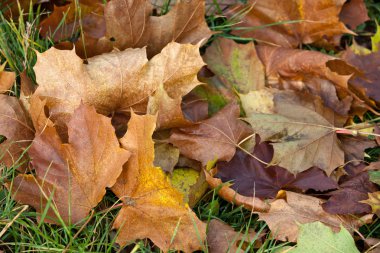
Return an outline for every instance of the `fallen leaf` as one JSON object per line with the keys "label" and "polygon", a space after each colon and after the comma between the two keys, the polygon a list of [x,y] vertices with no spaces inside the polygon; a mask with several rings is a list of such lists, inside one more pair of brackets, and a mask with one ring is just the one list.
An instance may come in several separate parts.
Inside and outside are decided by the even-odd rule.
{"label": "fallen leaf", "polygon": [[370,181],[377,184],[378,185],[380,185],[380,171],[368,171]]}
{"label": "fallen leaf", "polygon": [[132,240],[148,238],[157,246],[162,250],[166,252],[171,249],[180,250],[187,252],[191,252],[202,249],[205,238],[206,226],[200,221],[183,200],[183,195],[172,186],[168,178],[160,168],[153,165],[154,157],[154,144],[152,140],[152,135],[155,128],[156,116],[149,115],[139,116],[132,112],[131,118],[128,124],[128,130],[125,136],[120,140],[122,147],[128,150],[132,153],[131,157],[125,166],[122,173],[118,179],[116,184],[112,187],[112,191],[123,201],[123,206],[114,222],[113,228],[120,230],[116,242],[123,246]]}
{"label": "fallen leaf", "polygon": [[344,23],[348,25],[351,29],[356,29],[358,25],[362,24],[363,23],[369,19],[367,12],[368,12],[364,1],[362,0],[352,0],[345,2],[339,15],[340,20]]}
{"label": "fallen leaf", "polygon": [[365,151],[368,148],[372,148],[376,146],[375,140],[371,140],[365,137],[360,137],[358,136],[354,137],[341,135],[343,136],[339,136],[342,145],[341,146],[344,151],[345,157],[345,161],[350,161],[357,164],[360,161],[364,161]]}
{"label": "fallen leaf", "polygon": [[361,201],[361,203],[367,204],[371,206],[372,210],[372,213],[377,214],[375,215],[380,216],[380,191],[375,192],[369,193],[368,194],[368,198],[366,199]]}
{"label": "fallen leaf", "polygon": [[193,208],[206,192],[208,188],[208,185],[205,179],[205,176],[202,171],[198,171],[192,168],[175,168],[172,174],[171,178],[171,182],[173,186],[181,192],[184,196],[184,202],[188,203],[190,207]]}
{"label": "fallen leaf", "polygon": [[74,51],[60,50],[52,48],[43,53],[37,53],[37,62],[34,68],[38,85],[35,94],[45,99],[53,121],[56,125],[62,125],[69,120],[74,110],[82,101],[86,104],[95,106],[97,112],[108,116],[117,113],[129,114],[131,108],[140,113],[145,113],[150,96],[155,98],[155,104],[159,104],[163,112],[158,112],[160,117],[165,112],[165,118],[174,118],[178,116],[178,112],[165,107],[165,101],[158,101],[154,94],[162,84],[167,95],[180,101],[181,97],[191,91],[199,82],[196,75],[199,70],[204,64],[199,54],[199,46],[185,45],[172,42],[165,47],[162,52],[148,62],[145,49],[128,49],[124,51],[105,54],[88,59],[88,64],[84,64]]}
{"label": "fallen leaf", "polygon": [[220,78],[223,82],[225,84],[232,89],[236,89],[239,93],[247,93],[253,90],[258,90],[265,87],[265,74],[263,65],[257,55],[253,42],[246,44],[236,44],[233,40],[222,38],[218,38],[207,48],[203,58],[207,64],[209,69]]}
{"label": "fallen leaf", "polygon": [[317,168],[312,168],[300,173],[295,176],[282,167],[276,166],[267,166],[263,162],[269,163],[273,156],[273,150],[272,146],[265,142],[260,143],[260,139],[258,137],[252,155],[245,152],[238,150],[232,160],[228,162],[221,162],[217,164],[218,173],[215,175],[224,182],[232,182],[231,188],[240,194],[247,196],[255,196],[261,198],[275,198],[279,190],[284,189],[293,190],[301,190],[305,191],[309,189],[313,189],[319,191],[325,191],[337,188],[337,183],[325,175],[323,171]]}
{"label": "fallen leaf", "polygon": [[193,122],[196,122],[207,119],[209,115],[208,112],[208,103],[207,99],[205,99],[199,96],[194,92],[190,92],[190,93],[186,95],[183,97],[181,106],[184,117],[189,120]]}
{"label": "fallen leaf", "polygon": [[[128,2],[121,0],[114,0],[107,3],[99,9],[100,5],[96,6],[91,2],[86,5],[82,4],[84,10],[90,10],[83,13],[82,20],[83,33],[82,37],[75,43],[77,54],[83,58],[90,57],[111,51],[115,48],[122,50],[129,48],[138,48],[147,47],[148,57],[151,58],[158,53],[168,44],[173,41],[184,44],[188,43],[197,44],[208,39],[212,34],[207,25],[204,18],[205,12],[205,6],[204,1],[200,0],[187,1],[179,2],[172,8],[168,14],[158,17],[152,15],[153,8],[149,1],[145,0],[133,0]],[[57,14],[54,13],[44,22],[46,27],[44,30],[53,30],[58,25],[53,22],[60,19],[55,16],[62,17],[62,11],[57,7]],[[70,8],[75,10],[75,5],[73,2],[70,6],[62,7],[66,10]],[[70,19],[67,26],[70,29],[73,25]]]}
{"label": "fallen leaf", "polygon": [[284,91],[272,90],[274,106],[273,113],[269,114],[261,113],[257,113],[247,114],[246,121],[250,123],[255,132],[259,134],[263,141],[270,141],[274,149],[274,155],[270,165],[278,165],[288,170],[294,174],[304,171],[314,166],[324,170],[329,175],[340,165],[344,164],[344,154],[341,148],[334,129],[335,126],[341,127],[346,119],[340,117],[328,108],[324,107],[322,102],[318,97],[314,97],[308,94],[299,94],[289,91]]}
{"label": "fallen leaf", "polygon": [[290,89],[300,91],[304,91],[321,97],[325,105],[329,107],[333,110],[342,115],[346,115],[350,109],[352,98],[348,90],[348,81],[352,75],[357,75],[361,74],[358,70],[343,61],[331,56],[315,51],[263,46],[256,47],[258,55],[265,67],[268,83],[271,87],[285,89]]}
{"label": "fallen leaf", "polygon": [[0,93],[4,93],[10,90],[10,89],[13,85],[16,79],[16,76],[14,72],[4,71],[5,66],[5,62],[4,64],[0,66]]}
{"label": "fallen leaf", "polygon": [[30,145],[34,137],[34,130],[31,122],[27,115],[28,115],[23,108],[17,98],[1,94],[0,95],[0,135],[7,138],[0,143],[0,154],[1,160],[7,167],[11,167],[12,165],[16,165],[16,161],[21,157],[23,153]]}
{"label": "fallen leaf", "polygon": [[246,137],[250,135],[252,132],[249,126],[238,118],[241,110],[237,104],[229,104],[220,111],[210,118],[195,124],[196,125],[184,128],[174,129],[168,141],[177,147],[178,147],[181,153],[189,158],[200,161],[204,166],[209,161],[216,159],[223,161],[229,161],[234,156],[238,143]]}
{"label": "fallen leaf", "polygon": [[16,1],[12,0],[4,0],[0,2],[0,9],[5,17],[18,17],[20,13],[19,10],[19,5],[20,5],[21,10],[25,11],[22,13],[27,13],[29,10],[31,3],[32,5],[39,1],[35,0],[20,0]]}
{"label": "fallen leaf", "polygon": [[[243,21],[234,26],[241,28],[247,28],[233,31],[234,35],[254,38],[260,43],[264,43],[291,48],[296,48],[301,44],[310,44],[326,38],[332,40],[334,36],[354,33],[345,27],[343,23],[339,21],[339,15],[345,0],[325,0],[321,1],[307,0],[292,0],[288,1],[264,0],[252,0],[246,5],[238,5],[227,13],[227,17],[244,10],[248,13],[241,19]],[[256,27],[260,29],[251,29]]]}
{"label": "fallen leaf", "polygon": [[39,134],[35,138],[29,152],[37,175],[25,174],[19,175],[15,178],[11,190],[9,182],[7,186],[11,191],[13,196],[19,202],[33,206],[39,214],[44,213],[49,204],[45,221],[51,223],[60,224],[59,218],[67,224],[79,222],[87,216],[88,212],[98,204],[106,193],[106,187],[112,187],[122,170],[122,165],[128,160],[129,152],[120,148],[109,118],[96,113],[94,108],[82,104],[75,112],[68,124],[69,143],[62,143],[54,127],[48,126]]}
{"label": "fallen leaf", "polygon": [[309,253],[332,252],[359,253],[354,240],[348,231],[342,226],[338,233],[334,233],[332,229],[322,223],[317,221],[318,222],[309,223],[300,225],[300,231],[299,236],[297,240],[297,244],[295,248],[286,252],[293,253],[301,253],[305,252]]}
{"label": "fallen leaf", "polygon": [[179,152],[178,148],[175,147],[168,143],[156,143],[154,146],[154,166],[159,167],[165,172],[172,173],[175,165],[177,164],[179,157]]}
{"label": "fallen leaf", "polygon": [[278,199],[271,203],[269,211],[264,213],[259,213],[259,218],[267,223],[275,239],[287,241],[295,242],[299,234],[299,224],[309,223],[319,221],[333,229],[333,231],[338,232],[342,225],[350,231],[352,231],[362,225],[372,221],[372,215],[368,215],[361,217],[343,216],[333,215],[326,212],[322,209],[323,200],[314,197],[291,192],[286,191],[286,200],[282,199]]}
{"label": "fallen leaf", "polygon": [[226,224],[216,219],[212,219],[208,226],[207,240],[209,248],[209,253],[226,253],[228,252],[241,253],[245,252],[243,247],[246,245],[254,244],[256,249],[261,246],[260,239],[263,235],[258,235],[255,231],[251,231],[247,232],[246,231],[236,232],[233,228]]}
{"label": "fallen leaf", "polygon": [[350,79],[350,84],[360,90],[364,90],[365,95],[372,99],[378,103],[380,103],[380,83],[378,77],[380,73],[379,67],[377,69],[377,64],[380,60],[380,51],[372,53],[365,55],[357,55],[349,48],[343,53],[342,58],[350,64],[354,66],[360,70],[364,73],[364,77],[354,77]]}
{"label": "fallen leaf", "polygon": [[367,193],[377,191],[378,189],[371,181],[370,183],[368,172],[363,169],[353,173],[349,171],[347,176],[342,176],[339,181],[339,189],[331,193],[330,192],[331,196],[326,203],[323,204],[324,210],[332,214],[357,214],[370,213],[370,207],[365,204],[359,202],[364,200],[368,197]]}

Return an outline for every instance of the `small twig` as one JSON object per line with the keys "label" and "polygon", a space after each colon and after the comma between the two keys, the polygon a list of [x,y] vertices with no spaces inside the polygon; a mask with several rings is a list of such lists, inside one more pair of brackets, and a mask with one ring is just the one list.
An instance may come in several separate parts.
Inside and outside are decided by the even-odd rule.
{"label": "small twig", "polygon": [[20,212],[8,223],[6,225],[2,230],[0,233],[0,239],[8,229],[14,222],[16,220],[17,220],[20,215],[29,207],[28,205],[24,205]]}

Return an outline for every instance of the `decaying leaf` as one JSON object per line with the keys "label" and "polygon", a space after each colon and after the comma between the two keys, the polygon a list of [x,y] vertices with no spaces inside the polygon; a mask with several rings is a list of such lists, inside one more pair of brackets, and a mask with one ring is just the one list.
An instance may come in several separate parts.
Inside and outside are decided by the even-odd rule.
{"label": "decaying leaf", "polygon": [[168,143],[156,143],[154,146],[154,166],[159,167],[164,171],[170,173],[172,173],[175,165],[177,164],[179,157],[179,152],[178,148],[175,147]]}
{"label": "decaying leaf", "polygon": [[331,110],[323,106],[322,102],[318,97],[314,97],[306,94],[301,95],[290,91],[280,91],[272,90],[273,97],[274,113],[256,113],[248,114],[246,119],[263,140],[272,142],[274,149],[274,155],[270,165],[278,165],[286,169],[295,174],[306,170],[314,166],[320,168],[330,175],[333,170],[344,163],[344,154],[341,148],[334,129],[335,126],[341,126],[344,122],[344,118],[339,117]]}
{"label": "decaying leaf", "polygon": [[[195,45],[202,41],[206,41],[212,34],[207,25],[204,18],[205,12],[205,4],[203,0],[180,1],[172,8],[168,14],[159,17],[151,16],[153,8],[149,0],[133,0],[128,2],[121,0],[114,0],[102,5],[102,1],[91,2],[89,1],[80,1],[79,7],[81,7],[83,36],[75,44],[77,53],[83,58],[93,56],[112,51],[113,47],[122,50],[129,48],[141,48],[147,46],[148,57],[150,58],[159,53],[168,44],[173,41],[180,43],[190,43]],[[63,7],[56,7],[56,9],[50,17],[43,22],[43,31],[54,30],[58,25],[57,20],[61,20],[63,16],[62,12],[68,12],[65,31],[73,32],[79,28],[75,13],[78,7],[73,1],[71,4]],[[60,33],[57,39],[67,37],[68,33],[66,32],[63,37]]]}
{"label": "decaying leaf", "polygon": [[237,89],[238,92],[242,93],[246,93],[253,90],[258,90],[265,87],[265,74],[263,65],[257,55],[253,42],[246,44],[237,44],[232,40],[220,38],[215,40],[211,46],[207,48],[205,55],[203,57],[208,66],[208,68],[222,80],[228,87]]}
{"label": "decaying leaf", "polygon": [[356,247],[354,240],[348,231],[342,226],[338,233],[334,233],[332,229],[322,223],[317,221],[312,223],[304,224],[300,225],[300,231],[299,236],[297,240],[297,247],[286,252],[293,253],[310,253],[331,252],[360,253]]}
{"label": "decaying leaf", "polygon": [[[8,17],[12,16],[15,17],[19,16],[20,12],[19,11],[21,9],[24,13],[29,11],[30,5],[38,2],[38,0],[16,0],[18,1],[12,0],[4,0],[0,2],[0,10],[3,12],[4,16]],[[20,9],[19,10],[19,5],[20,7]]]}
{"label": "decaying leaf", "polygon": [[209,248],[209,253],[229,253],[227,252],[236,253],[243,253],[245,244],[250,244],[254,243],[256,249],[261,245],[260,238],[263,235],[259,235],[254,231],[250,231],[247,233],[246,231],[236,232],[233,228],[226,224],[216,219],[210,221],[208,227],[207,240]]}
{"label": "decaying leaf", "polygon": [[341,225],[345,226],[350,232],[362,225],[372,221],[372,215],[365,216],[356,218],[351,216],[347,217],[329,214],[322,209],[322,200],[314,197],[291,192],[286,192],[286,200],[282,199],[278,199],[271,203],[269,211],[264,213],[258,213],[261,220],[264,220],[268,225],[274,237],[279,240],[295,242],[299,234],[299,224],[303,224],[312,222],[319,221],[333,229],[333,231],[340,231]]}
{"label": "decaying leaf", "polygon": [[336,112],[342,115],[346,115],[350,109],[352,98],[348,91],[348,81],[352,75],[357,75],[361,74],[358,70],[343,61],[331,56],[315,51],[281,48],[282,47],[259,46],[256,47],[258,55],[265,66],[267,79],[269,85],[276,88],[297,90],[300,91],[306,91],[310,93],[321,97],[325,105],[329,107]]}
{"label": "decaying leaf", "polygon": [[154,144],[152,140],[152,135],[155,128],[156,116],[149,115],[139,116],[132,112],[131,118],[128,124],[128,130],[125,136],[120,140],[123,147],[131,152],[132,154],[117,182],[111,189],[123,202],[123,206],[115,220],[113,227],[120,230],[116,242],[122,245],[137,239],[149,238],[156,245],[165,252],[171,249],[181,250],[187,252],[191,252],[202,249],[205,238],[206,226],[200,221],[183,200],[183,195],[176,189],[171,184],[164,172],[158,167],[154,167],[153,163],[154,159]]}
{"label": "decaying leaf", "polygon": [[363,23],[368,20],[369,20],[368,13],[364,0],[351,0],[345,2],[339,15],[340,20],[344,23],[348,25],[352,29],[356,29],[357,26]]}
{"label": "decaying leaf", "polygon": [[188,44],[184,45],[173,42],[167,45],[163,51],[148,62],[145,49],[128,49],[124,51],[105,54],[88,59],[88,64],[84,64],[74,51],[60,50],[52,48],[43,53],[38,55],[35,70],[38,87],[35,94],[45,99],[53,121],[58,125],[63,125],[71,116],[74,109],[82,102],[94,106],[98,112],[108,116],[117,113],[129,113],[132,107],[136,112],[146,113],[149,97],[154,97],[154,104],[159,104],[165,117],[161,117],[158,111],[159,118],[174,118],[178,116],[178,111],[169,111],[173,108],[165,108],[166,102],[157,98],[155,93],[161,84],[169,97],[176,99],[180,101],[182,96],[186,94],[199,84],[196,74],[204,64],[199,54],[199,47]]}
{"label": "decaying leaf", "polygon": [[94,108],[82,104],[75,112],[68,125],[69,143],[62,143],[54,127],[47,125],[44,130],[35,137],[29,153],[37,175],[25,174],[18,175],[14,180],[11,189],[13,197],[18,201],[33,206],[41,215],[49,203],[45,221],[52,223],[60,223],[59,218],[67,224],[78,222],[85,218],[89,211],[98,204],[106,193],[106,187],[113,186],[121,172],[123,164],[128,160],[129,152],[120,147],[109,118],[96,113]]}
{"label": "decaying leaf", "polygon": [[[13,85],[15,81],[16,77],[15,73],[14,72],[4,71],[5,66],[5,62],[4,64],[0,66],[0,93],[4,93],[8,91]],[[1,6],[0,8],[1,10]]]}
{"label": "decaying leaf", "polygon": [[[291,0],[287,1],[267,0],[252,0],[246,5],[238,5],[226,15],[231,15],[245,9],[249,11],[243,18],[242,22],[235,26],[247,28],[246,30],[240,29],[233,32],[235,35],[254,38],[260,43],[264,43],[291,48],[295,48],[301,44],[308,44],[319,41],[323,39],[332,40],[334,36],[341,35],[346,33],[353,34],[339,19],[339,15],[345,0],[325,0],[321,1],[309,0]],[[257,27],[260,29],[251,29]]]}
{"label": "decaying leaf", "polygon": [[17,98],[0,94],[0,136],[7,138],[0,143],[0,153],[1,161],[8,167],[13,166],[23,153],[25,149],[29,147],[34,137],[34,130],[30,120],[27,115]]}
{"label": "decaying leaf", "polygon": [[240,141],[249,136],[252,132],[249,126],[238,118],[240,114],[240,109],[238,105],[232,103],[224,107],[224,108],[209,119],[200,122],[192,126],[184,128],[174,129],[169,140],[174,146],[178,147],[181,153],[182,154],[192,159],[199,160],[204,166],[209,161],[216,159],[223,161],[229,161],[235,153],[236,147]]}
{"label": "decaying leaf", "polygon": [[283,189],[305,191],[309,189],[313,189],[319,191],[325,191],[337,188],[337,183],[325,175],[323,171],[317,168],[312,168],[300,173],[295,176],[282,167],[276,166],[266,166],[263,162],[269,163],[273,156],[273,150],[272,146],[265,142],[260,143],[258,137],[252,155],[250,155],[240,150],[238,150],[232,160],[228,162],[221,162],[217,164],[218,173],[215,175],[225,182],[232,182],[231,188],[240,194],[247,196],[255,196],[261,198],[275,198],[279,190]]}
{"label": "decaying leaf", "polygon": [[346,171],[347,175],[340,177],[339,182],[339,189],[330,193],[331,195],[327,202],[323,204],[323,209],[328,212],[332,214],[357,214],[370,213],[370,206],[361,202],[363,200],[368,199],[368,193],[374,192],[378,190],[378,189],[374,183],[370,182],[368,173],[365,169],[364,165],[360,164],[359,165],[350,169],[350,167],[346,166]]}
{"label": "decaying leaf", "polygon": [[361,201],[361,203],[367,204],[371,206],[372,210],[372,213],[377,214],[375,215],[380,216],[380,191],[376,191],[378,192],[368,193],[368,199],[364,200]]}

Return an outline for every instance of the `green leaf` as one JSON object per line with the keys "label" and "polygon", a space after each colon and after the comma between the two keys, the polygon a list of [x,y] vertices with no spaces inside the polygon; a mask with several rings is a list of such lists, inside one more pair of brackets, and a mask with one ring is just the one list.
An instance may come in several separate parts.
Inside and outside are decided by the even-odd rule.
{"label": "green leaf", "polygon": [[369,171],[368,174],[369,172],[369,177],[370,181],[376,184],[380,185],[380,171]]}
{"label": "green leaf", "polygon": [[319,222],[309,223],[300,225],[300,234],[297,241],[297,246],[293,250],[287,251],[290,253],[331,253],[359,253],[358,249],[356,248],[355,243],[352,237],[348,231],[342,226],[339,233],[334,233],[331,228],[327,227],[323,223]]}

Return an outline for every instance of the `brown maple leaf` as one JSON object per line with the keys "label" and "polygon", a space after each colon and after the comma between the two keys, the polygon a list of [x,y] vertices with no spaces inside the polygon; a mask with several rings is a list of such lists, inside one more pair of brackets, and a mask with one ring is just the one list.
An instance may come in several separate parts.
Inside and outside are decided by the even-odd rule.
{"label": "brown maple leaf", "polygon": [[223,161],[228,161],[235,155],[236,148],[240,141],[249,136],[252,132],[251,128],[238,118],[240,114],[240,107],[236,104],[232,103],[226,106],[212,117],[203,121],[201,121],[189,127],[174,129],[168,141],[178,148],[182,154],[189,158],[200,161],[204,166],[209,161],[216,159]]}
{"label": "brown maple leaf", "polygon": [[[83,58],[101,54],[102,53],[109,52],[114,48],[121,50],[128,48],[141,48],[147,46],[148,57],[150,58],[157,54],[169,43],[173,41],[181,43],[188,43],[197,44],[202,41],[206,41],[212,34],[207,25],[204,18],[205,12],[205,3],[201,0],[184,1],[179,2],[172,8],[168,14],[158,17],[152,15],[152,6],[149,0],[134,0],[130,1],[118,0],[113,0],[103,5],[81,0],[78,8],[83,8],[82,25],[84,39],[80,38],[75,44],[77,53]],[[68,31],[78,30],[78,20],[75,20],[75,11],[78,7],[73,1],[71,4],[57,9],[43,24],[43,31],[50,30],[54,30],[57,26],[56,21],[63,16],[63,12],[68,12],[69,16],[66,27]],[[66,32],[63,37],[60,34],[56,40],[68,37]]]}
{"label": "brown maple leaf", "polygon": [[351,29],[356,29],[358,25],[362,24],[363,23],[368,20],[369,20],[368,11],[365,4],[364,0],[351,0],[345,2],[339,15],[340,20],[344,23],[348,25]]}
{"label": "brown maple leaf", "polygon": [[254,44],[252,42],[247,44],[238,44],[231,40],[223,38],[218,38],[208,47],[204,56],[203,57],[208,66],[207,67],[222,80],[224,84],[231,88],[235,88],[239,93],[246,93],[252,90],[257,90],[265,87],[265,74],[263,65],[257,55]]}
{"label": "brown maple leaf", "polygon": [[[259,43],[266,43],[291,48],[295,48],[302,44],[309,44],[325,39],[332,40],[334,36],[347,33],[354,34],[353,32],[346,28],[344,24],[339,21],[339,14],[343,5],[346,0],[324,0],[320,1],[310,0],[291,0],[287,1],[267,0],[252,0],[246,5],[237,5],[226,13],[229,17],[245,9],[249,12],[243,17],[242,22],[234,26],[248,28],[236,30],[232,33],[239,36],[255,38]],[[257,27],[261,29],[251,29]]]}
{"label": "brown maple leaf", "polygon": [[120,230],[116,242],[123,245],[130,241],[138,239],[148,238],[162,250],[166,252],[171,249],[181,250],[187,252],[191,252],[202,249],[205,238],[206,226],[196,216],[190,209],[187,204],[183,202],[183,195],[176,189],[171,184],[167,177],[161,169],[153,165],[154,157],[154,144],[152,139],[152,135],[155,128],[156,116],[148,115],[140,116],[133,113],[128,124],[128,130],[125,136],[120,140],[123,147],[131,152],[131,157],[125,166],[122,173],[111,190],[123,201],[123,206],[115,220],[113,227]]}
{"label": "brown maple leaf", "polygon": [[0,143],[0,156],[3,163],[8,167],[13,166],[20,157],[25,150],[25,149],[29,147],[34,137],[34,130],[31,122],[27,114],[17,98],[1,94],[0,95],[0,135],[7,138]]}
{"label": "brown maple leaf", "polygon": [[314,197],[291,192],[286,192],[286,199],[278,199],[271,203],[271,206],[268,212],[263,213],[259,213],[259,218],[267,223],[275,239],[295,242],[299,233],[299,224],[303,224],[312,222],[319,221],[330,227],[335,231],[339,231],[342,225],[352,232],[359,227],[372,221],[372,215],[368,215],[361,217],[345,216],[341,216],[329,214],[322,209],[323,200]]}
{"label": "brown maple leaf", "polygon": [[[341,117],[328,108],[323,106],[321,99],[308,94],[289,91],[279,91],[274,89],[268,94],[272,97],[273,105],[269,112],[262,112],[258,111],[247,114],[247,120],[264,141],[270,141],[274,148],[274,155],[270,165],[278,165],[286,169],[295,174],[306,170],[314,166],[320,168],[330,175],[333,170],[344,163],[344,155],[335,131],[335,127],[342,127],[346,119],[345,117]],[[243,102],[243,108],[247,107]]]}
{"label": "brown maple leaf", "polygon": [[0,93],[4,93],[8,91],[13,85],[16,79],[16,76],[14,72],[4,71],[5,66],[5,62],[4,64],[0,66]]}
{"label": "brown maple leaf", "polygon": [[[183,119],[180,102],[183,96],[189,92],[200,83],[197,79],[197,73],[204,64],[199,53],[199,45],[181,44],[173,42],[167,45],[160,54],[147,61],[145,49],[128,49],[124,51],[105,54],[88,59],[88,64],[84,64],[74,51],[60,50],[52,48],[37,56],[37,62],[34,68],[38,85],[35,94],[45,99],[53,121],[58,125],[63,125],[70,118],[73,111],[82,101],[87,104],[95,106],[97,112],[111,116],[117,113],[129,114],[131,108],[140,113],[146,112],[148,104],[150,104],[149,112],[158,113],[159,120],[158,124],[163,127],[175,125],[175,119]],[[168,96],[177,103],[172,104],[165,100]],[[161,92],[165,92],[165,97],[160,96]],[[152,108],[152,104],[156,106],[154,111]]]}
{"label": "brown maple leaf", "polygon": [[106,193],[106,187],[112,187],[122,170],[122,166],[128,159],[130,153],[120,147],[109,118],[96,113],[94,108],[82,104],[76,110],[68,124],[69,143],[63,143],[54,127],[47,125],[42,132],[38,134],[34,140],[29,152],[36,175],[26,174],[17,175],[12,184],[8,183],[7,187],[11,190],[13,196],[17,201],[33,206],[39,214],[44,212],[49,204],[45,221],[53,223],[61,223],[60,219],[67,224],[78,222],[87,216],[89,211],[98,204]]}

